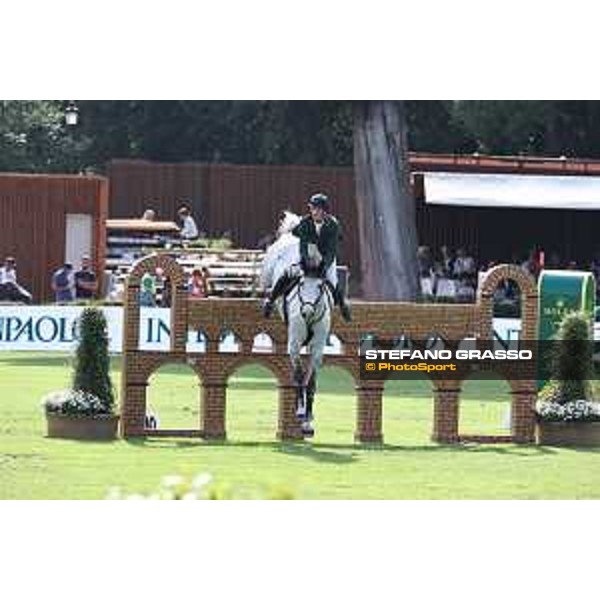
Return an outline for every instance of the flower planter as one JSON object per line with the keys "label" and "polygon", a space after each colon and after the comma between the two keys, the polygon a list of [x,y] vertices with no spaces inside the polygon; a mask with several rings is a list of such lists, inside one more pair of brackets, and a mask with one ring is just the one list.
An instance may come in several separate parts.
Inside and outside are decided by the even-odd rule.
{"label": "flower planter", "polygon": [[570,446],[600,446],[600,422],[563,422],[541,421],[536,424],[536,440],[539,445]]}
{"label": "flower planter", "polygon": [[46,414],[47,424],[47,436],[51,438],[80,439],[78,440],[114,440],[117,435],[117,430],[119,417],[114,415],[81,416],[52,414]]}

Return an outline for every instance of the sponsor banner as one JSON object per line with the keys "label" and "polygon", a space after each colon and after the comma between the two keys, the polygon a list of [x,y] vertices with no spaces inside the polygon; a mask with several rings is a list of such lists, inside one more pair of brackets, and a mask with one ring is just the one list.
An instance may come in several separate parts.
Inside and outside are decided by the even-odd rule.
{"label": "sponsor banner", "polygon": [[[69,352],[74,349],[77,337],[77,323],[84,306],[34,306],[28,307],[7,305],[0,307],[0,350],[62,351]],[[170,339],[170,308],[149,308],[143,307],[140,311],[140,348],[150,350],[168,350]],[[100,307],[107,320],[109,340],[109,349],[112,354],[122,352],[123,328],[123,307]],[[190,332],[188,343],[188,351],[202,352],[206,349],[202,332]]]}
{"label": "sponsor banner", "polygon": [[[2,305],[0,309],[0,351],[53,351],[72,352],[76,344],[78,332],[78,319],[85,306],[36,306]],[[140,348],[144,350],[168,351],[170,347],[170,308],[140,307]],[[123,307],[99,307],[107,318],[110,353],[121,353],[123,336]],[[189,331],[186,349],[189,352],[205,352],[206,348],[204,333],[200,331]],[[219,352],[237,352],[238,347],[233,334],[225,332],[219,344]],[[254,340],[253,352],[269,352],[272,348],[270,337],[260,333]],[[339,352],[339,340],[334,340],[328,347],[328,352]]]}
{"label": "sponsor banner", "polygon": [[[0,351],[56,351],[69,352],[74,349],[77,336],[77,320],[85,306],[36,306],[0,305]],[[169,349],[170,337],[170,308],[151,308],[141,307],[140,312],[141,327],[140,344],[141,349],[165,351]],[[109,349],[113,354],[122,352],[123,326],[123,307],[100,307],[107,319],[109,335]],[[508,342],[518,340],[521,324],[519,319],[494,319],[494,330],[496,338]],[[205,341],[202,332],[189,331],[187,350],[191,352],[205,352]],[[253,350],[257,352],[267,352],[271,350],[270,339],[265,335],[257,335]],[[237,349],[233,335],[225,335],[220,342],[219,351],[235,352]],[[335,354],[339,352],[340,341],[333,335],[324,353]],[[600,339],[600,326],[595,327],[595,340]]]}

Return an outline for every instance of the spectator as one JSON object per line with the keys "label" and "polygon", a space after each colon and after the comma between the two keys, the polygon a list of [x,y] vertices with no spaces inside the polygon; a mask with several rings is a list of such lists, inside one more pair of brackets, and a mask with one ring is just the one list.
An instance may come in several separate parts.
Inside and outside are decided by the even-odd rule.
{"label": "spectator", "polygon": [[540,266],[538,251],[534,248],[532,248],[529,253],[528,259],[520,265],[522,268],[527,271],[537,280],[539,274],[541,270],[541,264]]}
{"label": "spectator", "polygon": [[452,275],[454,267],[455,259],[447,245],[443,245],[440,250],[441,254],[441,264],[444,276],[449,277]]}
{"label": "spectator", "polygon": [[160,304],[163,307],[170,307],[172,298],[172,286],[170,278],[168,276],[163,279],[162,284],[162,291],[161,295]]}
{"label": "spectator", "polygon": [[417,263],[419,274],[421,292],[425,297],[429,296],[433,296],[434,290],[434,267],[433,260],[429,246],[420,246],[417,250]]}
{"label": "spectator", "polygon": [[83,255],[81,261],[81,269],[74,274],[75,290],[75,295],[77,299],[85,299],[83,300],[93,299],[98,287],[98,284],[95,272],[91,268],[91,263],[89,255]]}
{"label": "spectator", "polygon": [[187,206],[183,206],[178,210],[178,214],[182,221],[182,228],[180,233],[182,240],[186,241],[190,241],[198,238],[199,234],[198,227]]}
{"label": "spectator", "polygon": [[55,294],[55,299],[56,303],[71,302],[74,298],[74,291],[73,268],[71,263],[66,262],[63,266],[55,271],[52,277],[51,286]]}
{"label": "spectator", "polygon": [[140,297],[139,295],[140,306],[145,307],[152,307],[156,306],[156,276],[149,272],[145,272],[140,281]]}
{"label": "spectator", "polygon": [[469,303],[475,301],[475,289],[468,278],[463,278],[458,281],[456,288],[456,298],[457,302],[464,302]]}
{"label": "spectator", "polygon": [[417,251],[417,261],[420,278],[431,277],[433,266],[433,261],[430,249],[428,246],[420,246]]}
{"label": "spectator", "polygon": [[189,283],[189,292],[191,297],[196,298],[204,298],[208,297],[208,283],[207,278],[208,272],[205,266],[201,269],[197,268],[193,270]]}
{"label": "spectator", "polygon": [[152,209],[146,209],[143,214],[142,217],[143,220],[151,221],[155,221],[156,214],[154,210]]}
{"label": "spectator", "polygon": [[114,270],[110,270],[105,272],[104,277],[104,295],[106,300],[110,302],[122,302],[122,287],[118,283],[117,277]]}
{"label": "spectator", "polygon": [[12,256],[5,257],[4,265],[0,269],[0,300],[6,300],[14,302],[23,302],[27,304],[31,303],[32,297],[31,293],[17,283],[16,262]]}
{"label": "spectator", "polygon": [[453,274],[458,279],[470,278],[474,275],[476,271],[474,258],[468,255],[462,247],[457,250],[457,256],[453,266]]}

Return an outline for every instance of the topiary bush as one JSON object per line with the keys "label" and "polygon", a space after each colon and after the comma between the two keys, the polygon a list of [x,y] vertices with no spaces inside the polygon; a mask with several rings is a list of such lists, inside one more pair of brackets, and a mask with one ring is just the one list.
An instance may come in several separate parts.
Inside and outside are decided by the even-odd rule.
{"label": "topiary bush", "polygon": [[568,313],[562,321],[558,333],[558,341],[555,345],[552,361],[552,378],[557,384],[558,395],[556,401],[563,403],[584,399],[590,399],[592,395],[590,382],[593,377],[593,344],[590,320],[584,313]]}
{"label": "topiary bush", "polygon": [[540,420],[557,421],[593,421],[600,420],[600,409],[597,403],[593,402],[593,394],[591,382],[593,378],[593,347],[592,328],[589,317],[582,313],[568,313],[561,322],[553,348],[551,362],[551,377],[540,392],[536,406],[536,412]]}
{"label": "topiary bush", "polygon": [[108,348],[109,342],[107,321],[102,311],[96,308],[91,307],[83,310],[79,321],[79,340],[76,352],[72,390],[86,392],[96,397],[102,402],[106,413],[112,413],[115,401],[114,390],[110,376],[110,360]]}

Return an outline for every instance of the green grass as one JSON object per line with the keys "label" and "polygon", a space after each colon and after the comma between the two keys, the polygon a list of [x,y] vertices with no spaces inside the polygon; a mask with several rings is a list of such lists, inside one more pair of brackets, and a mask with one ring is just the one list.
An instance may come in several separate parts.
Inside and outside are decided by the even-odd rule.
{"label": "green grass", "polygon": [[[600,453],[593,450],[507,445],[479,445],[439,446],[430,441],[433,407],[430,385],[423,381],[388,382],[384,402],[384,446],[363,447],[354,443],[355,399],[351,377],[332,367],[323,370],[315,407],[317,432],[313,441],[290,444],[276,443],[277,395],[275,380],[261,367],[246,367],[238,371],[228,387],[227,424],[228,442],[210,443],[199,440],[155,439],[101,443],[47,439],[40,401],[45,392],[68,387],[71,373],[68,357],[62,355],[5,353],[0,353],[0,498],[27,499],[54,499],[103,498],[113,485],[129,492],[152,492],[164,475],[177,473],[188,476],[209,471],[217,481],[241,489],[254,485],[281,486],[292,490],[298,498],[341,499],[436,499],[511,499],[600,498]],[[153,376],[149,390],[151,405],[158,414],[163,427],[197,427],[199,386],[186,366],[168,366]],[[468,382],[461,403],[461,433],[506,433],[503,423],[509,403],[507,384],[491,381]],[[113,361],[113,380],[118,390],[120,376],[118,359]]]}

